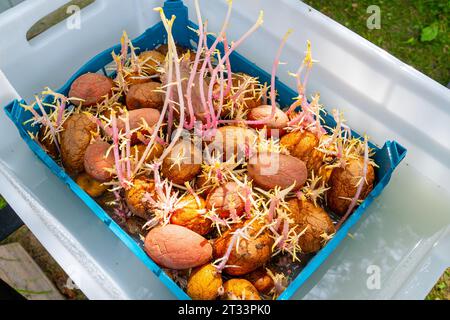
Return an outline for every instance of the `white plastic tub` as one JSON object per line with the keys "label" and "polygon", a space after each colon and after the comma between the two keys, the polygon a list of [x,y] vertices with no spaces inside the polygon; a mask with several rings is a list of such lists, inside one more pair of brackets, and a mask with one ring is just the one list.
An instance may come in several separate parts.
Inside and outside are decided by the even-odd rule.
{"label": "white plastic tub", "polygon": [[[294,29],[282,59],[289,64],[280,69],[280,79],[290,84],[286,71],[295,69],[303,53],[307,39],[311,39],[314,58],[320,61],[313,70],[309,88],[310,92],[320,91],[322,100],[328,108],[339,107],[345,111],[351,127],[360,133],[369,132],[376,143],[395,138],[409,150],[406,162],[394,175],[388,189],[369,209],[369,213],[353,230],[352,234],[297,294],[295,298],[423,298],[450,262],[450,186],[446,183],[450,178],[450,91],[299,1],[236,0],[229,35],[235,39],[254,22],[260,9],[265,10],[265,25],[239,51],[263,68],[270,69],[280,38],[289,27]],[[0,191],[38,238],[89,298],[171,298],[170,293],[88,210],[69,190],[62,185],[28,149],[2,111],[0,112]],[[6,105],[17,93],[27,99],[47,85],[57,88],[90,57],[117,42],[124,29],[134,38],[159,19],[151,8],[162,5],[160,0],[99,0],[81,11],[81,30],[68,30],[64,21],[29,42],[24,36],[32,24],[67,1],[61,0],[28,0],[0,15],[0,70],[0,106]],[[210,30],[218,30],[227,5],[225,0],[200,0],[204,16],[208,18]],[[381,271],[381,288],[367,287],[368,273],[374,265]],[[193,1],[185,1],[193,15]]]}

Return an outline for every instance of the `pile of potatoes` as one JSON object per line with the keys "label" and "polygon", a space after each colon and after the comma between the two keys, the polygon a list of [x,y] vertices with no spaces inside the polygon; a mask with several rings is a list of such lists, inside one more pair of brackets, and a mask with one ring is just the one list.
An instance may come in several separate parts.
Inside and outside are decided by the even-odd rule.
{"label": "pile of potatoes", "polygon": [[[171,212],[170,221],[153,227],[147,232],[141,227],[154,216],[153,202],[158,201],[157,186],[152,175],[143,173],[133,177],[131,186],[119,193],[128,214],[123,224],[129,233],[144,235],[144,251],[161,267],[173,270],[188,270],[186,293],[194,299],[236,299],[257,300],[269,297],[275,290],[275,280],[269,271],[274,252],[275,238],[263,221],[251,219],[248,215],[242,185],[230,179],[215,185],[208,185],[202,164],[193,159],[203,152],[192,141],[180,140],[168,156],[163,159],[159,172],[163,178],[178,186],[192,185],[195,195],[187,192],[179,197],[183,206]],[[301,233],[298,242],[303,254],[313,254],[323,247],[326,237],[337,232],[331,214],[344,216],[357,189],[357,182],[362,174],[364,158],[354,158],[343,167],[328,168],[324,154],[318,150],[321,138],[309,131],[290,131],[288,127],[289,116],[277,106],[272,120],[264,125],[229,124],[219,126],[217,135],[204,145],[210,150],[219,149],[223,151],[219,160],[224,162],[234,159],[242,160],[241,167],[252,186],[269,193],[277,189],[292,188],[285,200],[289,219],[289,228]],[[116,94],[117,85],[114,80],[98,73],[87,73],[74,80],[68,96],[74,99],[75,111],[65,120],[60,137],[62,165],[82,189],[106,207],[107,199],[117,201],[110,190],[111,181],[115,180],[115,160],[110,139],[105,139],[105,132],[87,115],[90,109],[105,102]],[[153,128],[160,118],[165,98],[157,69],[164,64],[166,47],[162,46],[157,50],[141,52],[138,59],[144,63],[147,77],[130,76],[126,79],[129,87],[115,102],[128,110],[131,130],[145,126]],[[272,106],[265,104],[260,96],[245,96],[246,118],[252,121],[263,119],[272,114]],[[310,199],[298,196],[313,173],[321,177],[322,181],[328,188],[323,201],[317,204]],[[285,151],[249,152],[258,140],[258,132],[265,129],[269,138],[273,137]],[[363,200],[372,190],[375,179],[375,169],[370,163],[359,200]],[[208,213],[213,211],[219,219],[238,220],[230,229],[222,228],[219,233]],[[132,151],[141,157],[146,147],[136,132],[131,139]],[[149,164],[163,154],[166,145],[156,143],[145,161]],[[236,230],[248,227],[248,238],[242,238],[235,245],[233,235]],[[247,75],[237,72],[233,77],[233,84],[240,83]],[[225,268],[218,270],[217,264],[225,255],[229,255]],[[117,126],[123,132],[126,126],[119,118]],[[178,162],[181,153],[183,159],[190,159],[190,163]],[[272,172],[270,167],[276,160],[278,169]],[[102,112],[107,118],[112,109]],[[187,50],[179,48],[180,55]]]}
{"label": "pile of potatoes", "polygon": [[[75,112],[66,119],[60,136],[61,152],[61,161],[65,169],[90,196],[97,198],[103,194],[107,189],[104,184],[113,179],[114,158],[111,149],[111,145],[99,136],[99,129],[86,112],[90,112],[92,107],[98,106],[114,95],[117,87],[113,79],[99,73],[86,73],[77,78],[71,85],[68,96],[76,107]],[[131,130],[141,127],[144,123],[151,127],[159,120],[164,97],[160,90],[161,84],[157,79],[143,78],[135,79],[130,76],[128,92],[121,97],[114,107],[118,105],[129,110],[129,121]],[[157,74],[156,68],[164,62],[165,55],[158,51],[143,51],[138,57],[142,61],[148,76]],[[134,136],[132,140],[133,150],[141,155],[146,146]],[[156,145],[148,158],[152,159],[160,155],[163,149],[161,145]],[[110,110],[104,110],[102,115],[109,117],[111,110],[116,109],[111,106]],[[119,120],[117,125],[120,130],[124,130],[125,124]]]}

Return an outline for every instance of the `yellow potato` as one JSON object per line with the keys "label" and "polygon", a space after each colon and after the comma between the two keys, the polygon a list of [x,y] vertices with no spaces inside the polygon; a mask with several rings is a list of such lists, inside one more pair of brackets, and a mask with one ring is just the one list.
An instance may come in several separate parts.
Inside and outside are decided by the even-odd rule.
{"label": "yellow potato", "polygon": [[192,142],[185,140],[180,140],[171,151],[169,155],[163,161],[161,171],[162,175],[171,181],[176,184],[183,185],[185,182],[193,180],[201,171],[201,151],[197,148],[196,148]]}
{"label": "yellow potato", "polygon": [[260,296],[256,288],[252,284],[252,283],[247,280],[243,279],[231,279],[224,283],[224,293],[221,298],[224,300],[261,300]]}
{"label": "yellow potato", "polygon": [[147,74],[149,75],[153,75],[157,74],[157,68],[164,63],[165,57],[164,55],[159,52],[155,50],[150,50],[152,51],[145,51],[139,54],[138,58],[141,63],[143,63],[143,67]]}
{"label": "yellow potato", "polygon": [[219,294],[219,290],[223,283],[221,275],[217,272],[215,267],[211,264],[207,264],[203,266],[195,269],[191,274],[188,280],[187,289],[187,293],[192,299],[197,300],[213,300],[217,298]]}
{"label": "yellow potato", "polygon": [[88,174],[84,172],[76,177],[76,183],[87,193],[92,197],[94,198],[99,197],[107,190],[107,186],[98,181],[93,178]]}
{"label": "yellow potato", "polygon": [[[238,276],[247,274],[255,270],[265,264],[271,258],[272,251],[273,240],[268,231],[263,231],[258,235],[261,225],[254,222],[248,232],[249,239],[240,238],[238,250],[236,250],[236,244],[232,248],[227,264],[234,267],[225,267],[223,271],[229,275]],[[223,233],[215,242],[213,248],[214,259],[222,258],[225,255],[233,237],[233,233],[237,228],[235,229],[231,229]]]}
{"label": "yellow potato", "polygon": [[197,201],[193,195],[185,195],[181,201],[186,204],[181,208],[177,210],[172,214],[171,219],[171,223],[185,227],[201,235],[205,235],[211,231],[212,227],[211,220],[206,218],[202,212],[205,212],[205,200],[199,196],[198,198],[200,205],[197,204]]}
{"label": "yellow potato", "polygon": [[293,220],[293,225],[299,233],[305,230],[305,231],[298,241],[301,248],[304,253],[311,253],[319,251],[322,247],[326,236],[330,236],[336,232],[333,222],[324,209],[319,206],[315,206],[312,202],[307,200],[303,201],[296,198],[288,201],[288,206],[290,211],[290,215]]}
{"label": "yellow potato", "polygon": [[[344,216],[347,211],[352,199],[356,194],[359,182],[363,174],[363,170],[364,162],[363,157],[359,159],[353,159],[349,160],[345,168],[334,168],[329,179],[328,184],[330,188],[326,193],[328,207],[335,213],[340,216]],[[366,176],[362,183],[364,184],[358,200],[363,200],[367,197],[374,187],[375,173],[373,166],[369,164],[367,170]]]}
{"label": "yellow potato", "polygon": [[125,200],[129,209],[133,214],[146,220],[150,219],[151,211],[151,206],[149,202],[144,199],[145,194],[148,193],[153,196],[155,188],[154,181],[144,176],[141,176],[134,179],[132,187],[125,192]]}
{"label": "yellow potato", "polygon": [[269,275],[265,269],[261,267],[254,271],[250,273],[246,276],[246,279],[250,281],[260,293],[264,294],[268,294],[274,287],[274,280]]}

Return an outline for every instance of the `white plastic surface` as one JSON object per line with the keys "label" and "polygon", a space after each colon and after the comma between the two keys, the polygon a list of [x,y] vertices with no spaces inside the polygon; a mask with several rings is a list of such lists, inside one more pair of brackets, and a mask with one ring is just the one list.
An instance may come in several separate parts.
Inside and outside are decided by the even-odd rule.
{"label": "white plastic surface", "polygon": [[[294,298],[375,298],[382,299],[397,298],[422,299],[450,263],[450,202],[448,181],[450,177],[450,91],[335,22],[296,0],[281,0],[276,2],[268,0],[236,0],[229,32],[230,39],[237,39],[255,20],[260,8],[265,11],[265,26],[238,50],[252,61],[269,71],[281,37],[288,28],[295,29],[281,58],[289,64],[280,68],[280,78],[288,84],[293,84],[285,72],[296,69],[305,48],[306,39],[311,39],[314,58],[320,61],[313,70],[308,92],[320,91],[322,100],[327,108],[339,107],[345,111],[349,123],[356,131],[369,133],[373,140],[380,144],[389,139],[395,139],[408,148],[407,160],[394,175],[388,187],[337,251],[299,291]],[[49,251],[90,298],[171,298],[170,293],[67,188],[62,185],[29,150],[2,111],[0,117],[0,182],[0,191]],[[158,0],[101,0],[82,10],[82,30],[67,30],[64,21],[28,43],[24,35],[32,24],[66,2],[58,0],[28,0],[0,16],[0,67],[20,95],[28,98],[48,85],[57,88],[90,57],[117,42],[124,28],[134,37],[156,22],[158,16],[150,9],[163,3]],[[226,0],[201,1],[204,16],[208,18],[210,30],[218,30],[226,7]],[[382,288],[373,290],[367,287],[367,268],[372,265],[380,266]],[[12,88],[5,86],[0,73],[0,105],[4,106],[14,95]],[[186,1],[193,19],[193,2]]]}
{"label": "white plastic surface", "polygon": [[5,11],[11,8],[24,0],[2,0],[4,1],[0,1],[0,13]]}

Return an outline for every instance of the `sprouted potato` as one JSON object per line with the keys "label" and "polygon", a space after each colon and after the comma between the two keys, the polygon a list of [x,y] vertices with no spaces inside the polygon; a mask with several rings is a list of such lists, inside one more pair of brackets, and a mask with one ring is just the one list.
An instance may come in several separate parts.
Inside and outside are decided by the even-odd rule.
{"label": "sprouted potato", "polygon": [[247,280],[243,279],[231,279],[226,281],[224,285],[224,292],[222,296],[222,300],[261,300],[260,296],[256,288],[252,284],[252,283]]}
{"label": "sprouted potato", "polygon": [[136,84],[132,85],[129,90],[126,97],[126,103],[128,110],[132,110],[136,109],[147,108],[162,109],[164,101],[163,93],[162,95],[161,90],[161,84],[156,82],[145,82],[147,83]]}
{"label": "sprouted potato", "polygon": [[[309,41],[304,59],[296,72],[291,74],[296,82],[298,95],[288,107],[277,105],[276,77],[282,51],[290,31],[283,38],[274,60],[270,83],[262,83],[259,79],[246,74],[235,72],[229,56],[262,25],[262,14],[242,37],[233,41],[226,36],[232,7],[231,0],[223,25],[214,42],[205,41],[211,32],[198,13],[198,46],[189,50],[177,46],[172,34],[173,19],[168,20],[161,8],[157,8],[167,35],[167,43],[156,50],[143,51],[139,54],[125,32],[121,37],[121,52],[112,52],[114,78],[88,73],[75,80],[68,98],[48,89],[31,105],[22,107],[32,114],[31,126],[39,126],[38,134],[29,133],[75,180],[89,194],[126,230],[136,238],[140,236],[147,254],[169,274],[193,299],[273,299],[282,293],[292,279],[292,272],[302,267],[303,258],[320,250],[373,188],[376,168],[367,139],[354,138],[341,113],[332,111],[337,126],[326,127],[323,120],[324,111],[318,94],[307,98],[306,91],[308,79],[314,62]],[[339,221],[332,220],[328,212],[341,216]],[[199,1],[194,1],[196,12],[200,13]]]}
{"label": "sprouted potato", "polygon": [[207,264],[203,266],[195,269],[194,269],[189,277],[187,284],[187,292],[190,297],[195,300],[215,300],[219,295],[223,282],[221,275],[212,264]]}

